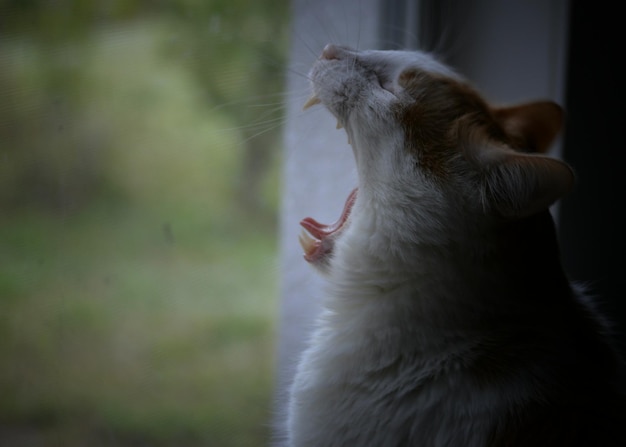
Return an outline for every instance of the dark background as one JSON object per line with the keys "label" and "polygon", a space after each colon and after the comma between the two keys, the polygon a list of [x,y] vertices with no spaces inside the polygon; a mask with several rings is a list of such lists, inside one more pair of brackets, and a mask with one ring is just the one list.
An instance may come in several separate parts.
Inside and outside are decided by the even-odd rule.
{"label": "dark background", "polygon": [[579,181],[573,193],[562,201],[559,224],[564,266],[572,279],[582,281],[590,291],[598,296],[615,323],[622,351],[626,353],[626,302],[624,298],[624,260],[625,256],[624,233],[625,229],[624,206],[624,92],[623,76],[620,59],[624,51],[623,36],[619,36],[623,27],[614,9],[573,0],[570,11],[569,58],[566,100],[567,120],[564,142],[564,157],[575,169]]}

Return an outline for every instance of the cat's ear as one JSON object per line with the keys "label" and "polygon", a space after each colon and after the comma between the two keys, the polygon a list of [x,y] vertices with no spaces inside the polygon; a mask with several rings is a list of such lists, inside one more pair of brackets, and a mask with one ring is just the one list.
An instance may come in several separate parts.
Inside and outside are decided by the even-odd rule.
{"label": "cat's ear", "polygon": [[555,103],[550,101],[537,101],[509,107],[492,108],[493,116],[512,141],[516,149],[527,152],[546,153],[563,126],[563,109]]}
{"label": "cat's ear", "polygon": [[482,169],[480,191],[483,208],[487,211],[507,219],[513,219],[526,217],[545,209],[572,190],[575,179],[572,169],[565,163],[559,160],[542,155],[520,153],[502,148],[492,148],[488,157],[489,161],[483,164]]}

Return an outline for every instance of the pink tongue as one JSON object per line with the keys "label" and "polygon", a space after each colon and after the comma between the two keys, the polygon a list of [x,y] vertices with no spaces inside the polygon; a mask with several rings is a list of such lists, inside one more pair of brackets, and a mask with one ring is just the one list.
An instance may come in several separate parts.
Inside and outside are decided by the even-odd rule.
{"label": "pink tongue", "polygon": [[322,240],[341,229],[350,214],[353,205],[356,199],[357,189],[356,187],[350,194],[347,199],[340,217],[335,223],[327,225],[321,223],[310,217],[303,219],[300,223],[301,226],[308,231],[311,235],[320,240]]}

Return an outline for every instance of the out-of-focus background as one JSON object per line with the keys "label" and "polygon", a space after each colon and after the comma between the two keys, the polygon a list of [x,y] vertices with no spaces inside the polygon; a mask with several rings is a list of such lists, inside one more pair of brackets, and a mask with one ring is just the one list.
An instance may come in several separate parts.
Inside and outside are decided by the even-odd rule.
{"label": "out-of-focus background", "polygon": [[278,267],[276,239],[282,113],[289,7],[287,0],[157,0],[4,0],[0,2],[0,446],[261,446],[269,442],[272,405]]}

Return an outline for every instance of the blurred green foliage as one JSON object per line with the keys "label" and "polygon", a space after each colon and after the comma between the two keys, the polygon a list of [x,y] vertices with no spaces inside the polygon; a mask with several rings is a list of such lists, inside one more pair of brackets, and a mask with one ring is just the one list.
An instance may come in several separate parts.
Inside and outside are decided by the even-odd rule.
{"label": "blurred green foliage", "polygon": [[[81,123],[85,109],[94,104],[91,96],[93,65],[100,61],[93,48],[102,45],[102,34],[114,34],[114,28],[143,20],[161,23],[161,41],[157,43],[162,65],[177,66],[194,79],[196,100],[202,108],[218,110],[241,138],[239,145],[243,152],[236,175],[240,183],[237,198],[244,211],[271,219],[272,212],[263,193],[263,183],[278,151],[282,118],[282,92],[288,9],[286,0],[242,1],[198,1],[186,0],[162,2],[131,0],[102,1],[62,0],[17,1],[0,2],[3,53],[15,54],[0,60],[0,95],[8,100],[0,110],[0,137],[6,162],[0,168],[0,206],[37,202],[57,206],[70,206],[87,200],[86,194],[110,185],[106,160],[108,146],[106,129],[88,127],[99,123]],[[133,61],[113,61],[126,76],[134,74]],[[70,139],[61,134],[69,124],[74,132]],[[44,145],[37,144],[33,137],[49,143]]]}
{"label": "blurred green foliage", "polygon": [[276,302],[276,221],[284,61],[289,10],[286,1],[260,1],[17,0],[0,2],[0,365],[0,445],[25,446],[124,445],[255,446],[267,444],[270,428],[273,367],[273,332]]}

